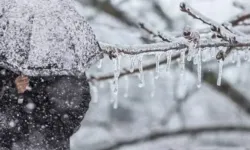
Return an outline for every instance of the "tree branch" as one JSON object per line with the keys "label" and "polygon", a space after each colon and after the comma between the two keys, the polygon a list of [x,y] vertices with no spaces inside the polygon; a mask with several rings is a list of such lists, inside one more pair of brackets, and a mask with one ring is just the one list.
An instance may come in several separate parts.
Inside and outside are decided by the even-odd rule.
{"label": "tree branch", "polygon": [[[118,53],[130,55],[137,55],[146,53],[165,52],[173,50],[179,50],[188,48],[188,41],[184,41],[183,39],[182,43],[178,42],[173,42],[169,43],[163,42],[149,44],[135,45],[114,45],[101,42],[100,43],[101,48],[104,52],[108,53],[112,52],[113,53],[119,52]],[[213,41],[201,40],[200,43],[197,48],[201,48],[202,49],[206,48],[221,47],[248,47],[250,46],[250,42],[248,43],[233,43],[223,42]]]}
{"label": "tree branch", "polygon": [[218,91],[222,93],[226,96],[230,98],[230,100],[238,106],[243,109],[246,114],[250,115],[250,103],[249,99],[245,96],[239,91],[235,88],[228,82],[224,79],[222,82],[221,86],[217,86],[216,84],[217,80],[217,76],[212,72],[205,71],[203,75],[203,81],[207,83],[211,86]]}
{"label": "tree branch", "polygon": [[247,126],[228,125],[224,126],[207,126],[201,127],[189,128],[172,131],[160,131],[151,133],[144,136],[126,140],[122,141],[119,141],[112,145],[105,148],[99,150],[112,150],[119,149],[120,147],[133,145],[142,143],[149,142],[162,138],[172,137],[176,136],[187,135],[195,135],[203,133],[220,132],[250,132],[250,127],[248,126]]}

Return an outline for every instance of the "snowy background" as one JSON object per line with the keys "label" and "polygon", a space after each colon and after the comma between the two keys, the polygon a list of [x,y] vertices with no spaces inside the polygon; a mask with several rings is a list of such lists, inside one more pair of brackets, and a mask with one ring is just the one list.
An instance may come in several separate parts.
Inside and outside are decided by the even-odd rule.
{"label": "snowy background", "polygon": [[[197,88],[197,80],[196,71],[186,70],[183,76],[180,75],[180,70],[177,63],[172,63],[170,73],[166,73],[166,64],[161,65],[159,78],[155,80],[155,70],[148,71],[144,72],[146,84],[142,89],[138,87],[139,81],[137,75],[130,75],[119,79],[119,93],[118,97],[119,101],[118,109],[114,109],[110,102],[112,98],[112,93],[110,90],[110,81],[97,82],[98,94],[93,94],[98,100],[97,104],[92,102],[80,129],[71,139],[71,150],[147,150],[188,149],[192,150],[211,149],[227,149],[242,150],[250,146],[250,132],[242,132],[238,131],[232,132],[207,132],[195,134],[184,134],[176,136],[166,135],[159,138],[144,138],[155,133],[161,133],[177,131],[192,128],[226,126],[230,125],[237,126],[250,126],[250,112],[245,111],[244,104],[240,104],[243,97],[234,97],[232,91],[236,91],[250,102],[250,96],[249,89],[250,85],[249,74],[250,69],[248,62],[244,62],[238,67],[230,61],[228,65],[224,68],[223,79],[234,89],[225,87],[220,88],[214,83],[203,81],[201,88]],[[138,44],[146,42],[144,37],[149,37],[134,25],[137,23],[142,22],[152,29],[167,32],[175,33],[181,31],[185,25],[189,25],[194,28],[199,29],[207,27],[183,13],[179,9],[180,0],[77,0],[76,7],[79,13],[87,19],[91,25],[99,41],[116,44]],[[206,16],[220,23],[226,22],[242,11],[232,5],[233,0],[185,0],[194,8]],[[96,77],[113,73],[113,62],[107,58],[105,58],[100,69],[97,62],[87,73]],[[202,64],[209,76],[209,72],[217,76],[218,72],[218,64],[215,60],[212,62]],[[155,55],[144,57],[143,63],[146,65],[155,62]],[[122,68],[129,68],[130,64],[129,58],[124,57],[121,62]],[[242,1],[250,4],[248,0]],[[159,6],[163,12],[159,12]]]}

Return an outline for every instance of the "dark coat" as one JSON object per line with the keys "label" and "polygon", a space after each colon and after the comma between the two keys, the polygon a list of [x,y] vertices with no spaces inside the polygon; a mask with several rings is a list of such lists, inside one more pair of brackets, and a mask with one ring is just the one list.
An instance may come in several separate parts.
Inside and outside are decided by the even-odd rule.
{"label": "dark coat", "polygon": [[81,78],[60,76],[62,77],[40,77],[30,78],[30,85],[33,89],[31,91],[27,91],[23,94],[24,100],[22,104],[18,104],[18,94],[14,82],[17,75],[9,71],[2,70],[0,76],[0,89],[1,87],[0,96],[0,150],[2,146],[8,149],[13,149],[24,150],[29,149],[36,150],[34,149],[45,150],[64,150],[69,149],[69,138],[78,128],[85,114],[88,109],[91,98],[88,83],[86,77]]}

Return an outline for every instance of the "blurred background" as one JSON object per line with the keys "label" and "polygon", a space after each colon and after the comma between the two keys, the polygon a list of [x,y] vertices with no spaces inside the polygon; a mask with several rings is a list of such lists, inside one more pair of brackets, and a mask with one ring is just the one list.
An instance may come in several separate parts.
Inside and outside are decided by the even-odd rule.
{"label": "blurred background", "polygon": [[[155,68],[144,72],[145,80],[145,86],[141,88],[137,85],[139,84],[138,74],[129,75],[119,79],[119,90],[118,94],[119,104],[116,110],[110,102],[112,98],[112,92],[110,89],[110,84],[112,80],[104,80],[95,82],[96,91],[91,93],[97,103],[92,102],[80,129],[71,139],[71,150],[180,150],[185,149],[189,150],[216,149],[221,149],[246,150],[250,145],[250,93],[249,62],[242,57],[240,62],[237,63],[230,58],[224,66],[222,86],[217,86],[218,64],[215,59],[210,60],[204,58],[202,74],[203,78],[201,89],[197,87],[197,77],[196,68],[188,63],[184,74],[180,75],[180,69],[178,61],[172,61],[170,73],[166,72],[166,64],[163,63],[160,67],[160,71],[159,78],[155,77]],[[154,31],[159,31],[166,34],[170,33],[172,34],[181,33],[184,27],[188,25],[196,29],[203,29],[209,27],[181,12],[179,9],[180,0],[77,0],[75,5],[79,13],[86,18],[91,25],[97,37],[98,41],[115,44],[141,44],[154,42],[155,39],[138,28],[137,22],[141,22]],[[191,6],[206,16],[220,23],[228,21],[233,17],[243,11],[233,5],[233,0],[186,0]],[[91,76],[99,77],[113,74],[113,61],[108,58],[105,58],[92,67],[87,73]],[[144,66],[151,65],[155,66],[155,55],[149,55],[144,57],[143,62]],[[122,57],[121,64],[121,69],[130,67],[130,61],[129,57]],[[250,6],[250,1],[246,0],[243,3]],[[167,59],[163,55],[160,60]]]}

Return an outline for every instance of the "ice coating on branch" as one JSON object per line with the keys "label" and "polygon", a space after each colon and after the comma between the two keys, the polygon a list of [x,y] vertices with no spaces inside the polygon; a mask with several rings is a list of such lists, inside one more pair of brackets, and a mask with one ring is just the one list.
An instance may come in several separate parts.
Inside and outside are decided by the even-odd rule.
{"label": "ice coating on branch", "polygon": [[224,61],[223,60],[219,60],[219,71],[217,81],[217,86],[221,86],[221,83],[223,71],[223,67]]}
{"label": "ice coating on branch", "polygon": [[160,58],[162,54],[160,53],[158,53],[155,55],[156,59],[156,66],[155,75],[155,79],[158,79],[159,78],[160,68]]}
{"label": "ice coating on branch", "polygon": [[141,88],[145,86],[145,82],[143,68],[143,55],[139,55],[138,57],[138,61],[139,73],[138,75],[140,82],[138,86]]}
{"label": "ice coating on branch", "polygon": [[176,41],[174,42],[168,43],[166,42],[162,42],[149,44],[133,45],[110,44],[101,42],[99,42],[100,44],[101,49],[108,52],[112,51],[113,52],[117,51],[120,53],[132,55],[144,54],[145,53],[150,54],[150,53],[154,54],[156,52],[164,52],[169,51],[173,49],[180,49],[185,48],[187,43],[186,44],[183,40],[181,44],[180,41]]}
{"label": "ice coating on branch", "polygon": [[102,54],[101,53],[100,48],[91,28],[81,15],[77,13],[73,5],[71,0],[0,0],[0,32],[1,36],[0,41],[0,53],[1,57],[0,66],[4,67],[16,72],[21,72],[26,75],[30,76],[67,75],[74,75],[81,76],[89,66],[99,60]]}

